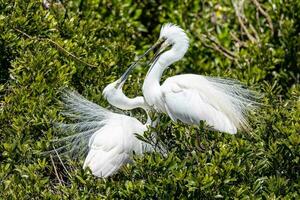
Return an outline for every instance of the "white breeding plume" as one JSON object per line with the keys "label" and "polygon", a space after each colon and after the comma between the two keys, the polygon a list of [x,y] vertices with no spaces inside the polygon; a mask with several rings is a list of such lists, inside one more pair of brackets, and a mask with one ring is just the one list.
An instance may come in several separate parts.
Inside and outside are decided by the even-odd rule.
{"label": "white breeding plume", "polygon": [[[63,102],[66,107],[65,115],[78,122],[71,124],[60,124],[59,126],[61,130],[70,132],[71,131],[75,132],[75,134],[62,140],[74,140],[70,143],[75,147],[71,150],[76,152],[77,148],[81,151],[88,148],[88,153],[85,160],[83,168],[89,167],[94,175],[100,177],[107,177],[113,174],[119,170],[121,166],[129,162],[134,151],[138,156],[146,152],[151,152],[154,148],[149,144],[144,142],[136,138],[136,134],[142,135],[147,129],[147,125],[142,123],[135,118],[125,115],[112,112],[86,99],[77,93],[69,91],[65,91],[63,98]],[[88,142],[88,144],[80,145],[85,138]]]}

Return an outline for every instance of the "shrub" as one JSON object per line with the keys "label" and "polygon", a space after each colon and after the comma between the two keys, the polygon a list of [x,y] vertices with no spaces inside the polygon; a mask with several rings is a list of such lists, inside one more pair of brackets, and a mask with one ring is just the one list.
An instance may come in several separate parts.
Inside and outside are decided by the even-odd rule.
{"label": "shrub", "polygon": [[[102,1],[94,0],[54,1],[48,10],[43,8],[40,1],[8,1],[0,0],[0,149],[0,183],[1,196],[6,199],[52,198],[91,199],[96,198],[148,199],[235,198],[290,199],[299,197],[299,63],[300,1],[269,1],[245,0],[243,10],[240,3],[223,0],[203,1],[161,2],[153,1]],[[126,166],[117,174],[107,179],[96,178],[86,171],[81,169],[83,158],[76,160],[69,159],[62,164],[57,158],[42,155],[41,152],[51,149],[50,140],[58,136],[52,128],[53,122],[68,120],[60,116],[59,92],[62,87],[74,88],[87,98],[103,106],[109,106],[100,94],[103,88],[122,74],[136,55],[141,53],[155,41],[158,36],[161,23],[172,22],[178,24],[186,30],[191,40],[191,45],[186,57],[165,73],[164,77],[182,73],[192,73],[235,78],[264,94],[262,102],[265,106],[251,115],[250,119],[253,129],[249,134],[241,132],[233,136],[222,133],[193,128],[179,123],[172,123],[168,117],[164,117],[157,130],[160,140],[168,146],[167,157],[157,153],[147,154],[142,157],[134,157],[134,162]],[[124,89],[129,96],[140,95],[143,78],[148,69],[143,65],[133,73]]]}

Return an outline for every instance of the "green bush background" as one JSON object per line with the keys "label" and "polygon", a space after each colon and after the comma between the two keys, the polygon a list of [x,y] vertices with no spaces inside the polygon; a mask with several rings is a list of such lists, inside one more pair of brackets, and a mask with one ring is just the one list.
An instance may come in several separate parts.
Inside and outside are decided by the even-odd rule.
{"label": "green bush background", "polygon": [[[238,19],[233,6],[236,1],[223,0],[183,1],[131,1],[81,0],[54,2],[48,10],[43,8],[41,1],[33,0],[0,0],[0,180],[0,196],[5,199],[30,199],[34,198],[59,199],[100,199],[104,198],[137,199],[167,199],[172,198],[187,199],[196,198],[209,199],[213,198],[238,199],[286,199],[299,198],[299,147],[300,141],[299,132],[300,106],[299,102],[300,16],[300,1],[292,0],[259,0],[261,8],[269,14],[273,29],[266,16],[262,14],[254,0],[245,0],[242,19],[251,36],[247,36]],[[157,39],[161,25],[168,22],[178,24],[186,31],[192,41],[188,52],[183,60],[175,64],[164,74],[164,78],[175,74],[190,73],[235,78],[265,95],[261,101],[264,105],[260,110],[251,114],[250,120],[253,130],[249,133],[240,132],[236,135],[232,135],[200,129],[199,131],[179,123],[173,123],[165,116],[156,131],[169,148],[169,154],[165,157],[157,153],[148,154],[142,157],[136,157],[134,163],[126,166],[117,174],[107,179],[100,179],[81,169],[83,159],[65,161],[67,172],[56,157],[53,164],[49,156],[43,156],[39,153],[51,149],[50,140],[59,137],[52,128],[52,122],[66,121],[59,113],[61,106],[59,102],[60,87],[74,88],[87,98],[105,107],[109,105],[102,97],[101,92],[105,85],[117,79],[131,62]],[[140,95],[142,82],[148,68],[142,65],[129,78],[124,90],[129,96]],[[218,50],[221,46],[226,48],[230,55]],[[55,174],[54,166],[58,169],[59,180]],[[75,56],[70,56],[67,51]]]}

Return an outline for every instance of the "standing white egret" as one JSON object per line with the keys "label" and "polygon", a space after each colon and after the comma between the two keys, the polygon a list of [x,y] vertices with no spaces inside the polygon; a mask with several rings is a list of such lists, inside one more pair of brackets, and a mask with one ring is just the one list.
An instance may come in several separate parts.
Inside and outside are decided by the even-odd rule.
{"label": "standing white egret", "polygon": [[186,52],[189,46],[189,40],[185,32],[181,28],[176,25],[171,24],[167,24],[162,27],[159,39],[153,48],[159,46],[160,48],[156,54],[145,79],[142,89],[145,100],[149,106],[154,108],[156,111],[168,114],[173,121],[179,120],[185,123],[190,124],[198,125],[201,120],[205,121],[211,127],[216,130],[232,134],[236,133],[238,129],[248,130],[249,126],[246,117],[246,112],[255,106],[255,95],[249,90],[244,88],[239,82],[231,80],[192,74],[186,74],[174,76],[166,79],[162,85],[160,85],[160,80],[163,73],[171,64],[181,59]]}
{"label": "standing white egret", "polygon": [[[129,162],[133,152],[139,155],[144,153],[153,151],[153,147],[149,144],[137,139],[136,134],[141,135],[147,130],[147,126],[152,124],[147,112],[147,105],[144,101],[143,97],[127,98],[122,91],[122,87],[129,73],[133,68],[136,63],[134,63],[122,76],[120,79],[110,84],[103,90],[103,94],[110,104],[121,109],[128,110],[136,108],[143,108],[146,112],[148,117],[147,121],[144,125],[138,120],[136,118],[125,115],[112,112],[86,99],[77,93],[66,91],[63,96],[63,100],[66,110],[64,114],[78,121],[73,124],[60,124],[60,127],[65,131],[75,131],[75,134],[63,139],[64,140],[72,139],[72,145],[76,148],[88,148],[88,153],[84,163],[83,168],[89,167],[94,175],[100,177],[107,177],[113,174],[119,170],[121,166]],[[88,146],[86,143],[83,147],[78,145],[84,138],[88,140]],[[148,50],[144,55],[150,51]]]}

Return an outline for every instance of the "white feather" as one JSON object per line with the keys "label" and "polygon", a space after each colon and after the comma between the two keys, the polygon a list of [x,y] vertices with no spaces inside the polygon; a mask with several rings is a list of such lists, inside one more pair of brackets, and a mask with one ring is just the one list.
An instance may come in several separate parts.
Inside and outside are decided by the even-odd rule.
{"label": "white feather", "polygon": [[[179,75],[168,78],[161,86],[160,79],[164,71],[169,66],[183,57],[187,50],[189,42],[188,37],[182,29],[175,25],[167,24],[161,28],[160,38],[164,39],[159,52],[164,52],[158,55],[148,72],[143,85],[143,93],[145,100],[149,106],[160,112],[167,113],[174,121],[179,120],[185,123],[190,124],[198,125],[201,120],[205,121],[208,125],[217,130],[233,134],[239,129],[249,130],[249,125],[247,121],[247,112],[257,106],[255,94],[242,86],[239,82],[231,80],[191,74]],[[168,46],[172,46],[170,50],[165,51]]]}
{"label": "white feather", "polygon": [[189,74],[180,75],[169,78],[161,85],[162,97],[164,100],[164,105],[169,116],[174,120],[178,119],[189,124],[199,124],[200,120],[206,121],[208,125],[212,126],[214,129],[233,134],[237,132],[237,129],[243,129],[247,130],[249,127],[247,120],[246,115],[249,110],[254,108],[257,104],[255,101],[256,97],[251,91],[242,87],[242,85],[235,81],[224,79],[207,77],[199,75]]}
{"label": "white feather", "polygon": [[[64,147],[71,146],[72,153],[77,153],[78,150],[85,152],[88,151],[83,168],[89,167],[95,176],[104,177],[108,177],[116,172],[125,164],[130,160],[133,153],[140,154],[151,151],[153,150],[152,146],[136,138],[135,134],[139,134],[141,135],[147,130],[146,126],[136,119],[125,115],[114,113],[86,99],[77,93],[68,91],[64,91],[63,100],[66,109],[63,113],[78,122],[70,124],[58,124],[59,130],[63,132],[68,132],[73,131],[75,134],[59,140],[60,141],[65,141],[71,143]],[[78,144],[83,143],[83,146]]]}

